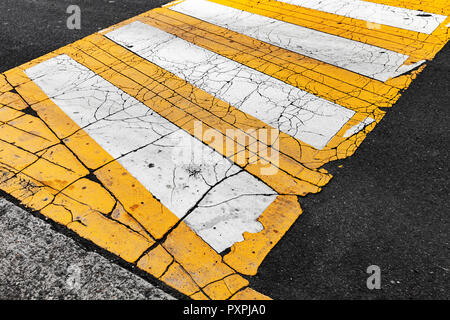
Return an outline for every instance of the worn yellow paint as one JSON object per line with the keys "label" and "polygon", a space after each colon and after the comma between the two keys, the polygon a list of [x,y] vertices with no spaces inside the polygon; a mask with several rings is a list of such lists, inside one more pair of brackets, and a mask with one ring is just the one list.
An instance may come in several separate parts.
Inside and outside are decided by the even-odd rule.
{"label": "worn yellow paint", "polygon": [[[160,279],[167,284],[175,288],[180,292],[188,296],[190,296],[199,291],[201,289],[195,283],[189,275],[183,268],[179,263],[173,263],[166,272]],[[197,299],[201,299],[202,297],[196,296]]]}
{"label": "worn yellow paint", "polygon": [[31,106],[31,107],[48,126],[52,128],[52,130],[56,136],[60,139],[62,139],[71,135],[80,130],[79,126],[74,122],[63,111],[56,107],[52,101],[48,99],[40,102]]}
{"label": "worn yellow paint", "polygon": [[[248,129],[271,128],[264,123],[240,111],[226,103],[189,84],[161,68],[135,55],[130,55],[127,51],[111,41],[98,35],[94,35],[72,45],[81,50],[75,53],[71,52],[67,53],[74,59],[89,68],[89,64],[84,58],[89,51],[91,57],[97,57],[99,62],[108,49],[108,61],[112,69],[99,74],[104,78],[127,93],[135,97],[173,123],[194,135],[195,128],[194,124],[195,120],[200,121],[206,126],[216,131],[226,139],[222,145],[226,147],[226,140],[235,138],[227,136],[227,129],[239,129],[242,133],[250,138],[255,137],[248,134]],[[319,187],[327,183],[331,177],[324,172],[315,171],[308,168],[298,161],[280,152],[279,169],[276,174],[272,176],[261,174],[261,163],[248,163],[246,169],[256,175],[278,192],[282,194],[295,194],[304,195],[308,193],[321,191]],[[124,58],[112,60],[112,54],[109,50],[114,47],[116,51],[129,55]],[[245,146],[237,144],[241,149],[236,152],[244,151],[257,155]],[[295,154],[303,154],[303,151],[298,151],[299,141],[295,141],[290,144],[298,147]],[[287,140],[292,138],[280,132],[280,137]],[[214,148],[219,152],[229,157],[222,148]],[[202,101],[207,109],[192,101]],[[218,143],[210,143],[210,147],[215,147]],[[157,74],[157,80],[149,76]],[[232,118],[226,123],[227,117]],[[99,51],[101,56],[96,56]],[[313,158],[308,160],[313,163]]]}
{"label": "worn yellow paint", "polygon": [[27,105],[19,95],[15,93],[11,92],[3,92],[5,93],[0,93],[0,104],[6,105],[17,110],[21,110],[26,109]]}
{"label": "worn yellow paint", "polygon": [[[306,91],[356,111],[362,110],[369,112],[378,107],[390,107],[399,96],[399,90],[383,83],[336,67],[262,42],[209,24],[182,14],[165,9],[150,11],[142,21],[231,59]],[[341,78],[336,78],[339,74],[336,70],[340,70]]]}
{"label": "worn yellow paint", "polygon": [[210,284],[206,286],[203,290],[212,300],[225,300],[230,298],[237,291],[242,288],[248,285],[248,281],[237,275],[235,275],[241,279],[236,279],[234,284],[238,284],[241,285],[234,288],[230,288],[225,280],[221,280]]}
{"label": "worn yellow paint", "polygon": [[224,257],[224,261],[231,266],[237,271],[242,274],[251,275],[256,275],[259,266],[270,251],[284,235],[302,212],[296,196],[279,196],[263,213],[258,219],[265,229],[258,233],[244,233],[245,241],[234,244],[231,249],[230,253]]}
{"label": "worn yellow paint", "polygon": [[[254,129],[270,127],[204,92],[110,41],[100,34],[96,34],[15,68],[0,75],[0,189],[20,201],[24,205],[65,226],[85,238],[145,271],[193,299],[270,299],[248,287],[249,282],[240,275],[255,275],[263,260],[302,212],[297,196],[320,191],[332,177],[321,166],[326,163],[352,155],[368,134],[385,115],[379,108],[392,106],[423,68],[383,83],[239,34],[163,8],[148,12],[103,31],[109,31],[132,21],[140,20],[290,84],[356,111],[355,116],[337,133],[324,150],[319,151],[287,135],[280,133],[278,150],[273,146],[266,147],[281,152],[278,173],[272,176],[261,175],[261,169],[275,165],[271,163],[257,163],[258,158],[246,147],[238,144],[234,154],[227,154],[211,141],[203,141],[234,161],[245,152],[245,170],[258,177],[281,194],[258,219],[265,229],[257,234],[244,233],[245,240],[232,246],[231,251],[222,258],[161,203],[61,110],[26,76],[23,70],[60,54],[66,54],[87,67],[191,134],[195,136],[195,120],[202,121],[204,129],[214,129],[221,135],[224,145],[235,138],[226,135],[226,129],[240,129],[251,142],[255,139]],[[403,52],[410,52],[410,64],[420,58],[431,59],[449,39],[448,19],[430,36],[386,26],[371,31],[362,21],[335,16],[270,0],[255,1],[211,0],[217,2],[333,34]],[[449,13],[444,1],[424,1],[423,10],[436,13]],[[348,139],[344,137],[346,131],[370,116],[376,121]],[[417,0],[401,6],[403,1],[385,0],[370,1],[412,8],[421,4]]]}
{"label": "worn yellow paint", "polygon": [[92,170],[96,169],[103,166],[108,163],[115,160],[107,153],[92,139],[82,130],[79,130],[74,134],[68,137],[63,139],[64,144],[75,154],[84,163],[86,167]]}
{"label": "worn yellow paint", "polygon": [[40,210],[41,214],[57,223],[58,223],[65,226],[72,222],[72,215],[71,211],[70,211],[63,206],[52,202]]}
{"label": "worn yellow paint", "polygon": [[9,107],[7,106],[2,106],[4,107],[0,107],[0,123],[6,123],[19,117],[20,115],[21,117],[24,113],[17,110]]}
{"label": "worn yellow paint", "polygon": [[57,191],[46,186],[32,178],[22,173],[14,173],[0,165],[1,174],[0,175],[0,189],[18,200],[26,206],[34,210],[40,210],[50,203],[53,199]]}
{"label": "worn yellow paint", "polygon": [[[168,237],[167,241],[141,257],[144,252],[154,244],[154,239],[160,238],[179,220],[149,193],[146,189],[69,118],[31,82],[25,82],[30,93],[24,89],[23,93],[25,101],[36,101],[31,107],[41,119],[26,114],[28,127],[19,124],[21,129],[52,138],[55,145],[44,148],[41,143],[35,155],[1,140],[2,148],[0,165],[7,165],[13,163],[16,167],[13,172],[6,171],[8,175],[2,174],[2,189],[53,220],[66,226],[85,238],[110,251],[127,261],[136,263],[141,268],[182,292],[189,295],[199,291],[199,286],[180,264],[176,262],[163,274],[159,274],[155,271],[151,272],[151,263],[160,263],[164,266],[163,252],[168,252],[163,246],[167,245],[173,252],[169,255],[170,261],[182,261],[198,278],[202,278],[201,271],[195,268],[195,264],[216,268],[216,271],[199,282],[202,287],[220,280],[225,275],[232,275],[234,271],[222,262],[222,258],[188,228],[182,224]],[[202,253],[189,262],[186,258],[187,254],[181,248],[174,249],[176,241],[183,242],[193,237],[188,252]],[[99,169],[94,172],[102,185],[85,178],[90,172],[84,167]],[[239,287],[238,281],[226,280],[230,287]],[[224,296],[223,292],[212,292],[211,286],[209,295]],[[150,260],[149,257],[158,253],[160,258],[156,257]],[[13,174],[19,170],[23,172],[18,175]],[[217,265],[210,265],[214,259]],[[1,167],[2,172],[9,169]],[[25,191],[21,185],[28,186]],[[19,77],[20,71],[14,72]]]}
{"label": "worn yellow paint", "polygon": [[[330,156],[329,161],[344,159],[354,154],[356,150],[370,132],[375,128],[376,124],[380,122],[383,118],[386,113],[385,111],[377,110],[372,113],[359,113],[355,114],[352,118],[335,136],[329,143],[330,148],[335,152]],[[368,117],[374,119],[375,121],[356,134],[350,137],[346,138],[344,136],[348,129],[364,121]]]}
{"label": "worn yellow paint", "polygon": [[[80,202],[89,206],[93,210],[106,214],[110,213],[113,209],[116,202],[112,196],[99,184],[90,180],[84,178],[75,182],[68,187],[64,190],[64,194],[72,198],[76,199]],[[95,197],[91,196],[95,194]]]}
{"label": "worn yellow paint", "polygon": [[10,86],[16,87],[22,84],[30,81],[30,79],[24,74],[20,68],[14,68],[3,73],[4,76],[7,82]]}
{"label": "worn yellow paint", "polygon": [[98,212],[90,210],[82,213],[79,213],[76,221],[70,223],[66,226],[86,239],[90,240],[103,248],[117,255],[128,262],[135,262],[145,250],[149,248],[152,244],[148,239],[130,230],[124,226],[113,221],[107,218]]}
{"label": "worn yellow paint", "polygon": [[423,65],[416,70],[415,70],[409,74],[394,78],[389,80],[385,82],[388,83],[399,88],[404,87],[402,88],[407,88],[418,75],[419,74],[425,69],[426,65]]}
{"label": "worn yellow paint", "polygon": [[154,239],[137,220],[133,217],[126,211],[121,203],[117,202],[116,202],[114,210],[111,212],[110,217],[115,220],[122,224],[127,226],[138,233],[152,241],[154,241]]}
{"label": "worn yellow paint", "polygon": [[33,105],[41,101],[48,99],[48,97],[32,82],[27,82],[25,83],[20,85],[16,87],[15,88],[18,93],[24,98],[25,102],[29,105]]}
{"label": "worn yellow paint", "polygon": [[234,274],[227,277],[222,280],[230,292],[235,293],[243,288],[248,286],[249,284],[248,280],[244,279],[244,278],[237,274]]}
{"label": "worn yellow paint", "polygon": [[[392,99],[398,98],[398,90],[378,81],[293,52],[255,39],[177,12],[162,8],[153,10],[145,14],[141,21],[184,39],[188,41],[272,76],[287,83],[334,102],[346,96],[351,96],[355,98],[354,103],[345,106],[353,110],[360,110],[365,105],[376,103],[381,106],[392,103]],[[321,90],[322,87],[327,89]]]}
{"label": "worn yellow paint", "polygon": [[0,75],[0,93],[5,92],[7,92],[13,89],[9,84],[7,81],[5,76],[4,75]]}
{"label": "worn yellow paint", "polygon": [[9,143],[2,141],[0,136],[0,164],[5,166],[9,169],[15,172],[18,172],[22,170],[38,159],[37,156],[29,152],[19,148]]}
{"label": "worn yellow paint", "polygon": [[210,300],[203,292],[199,291],[195,293],[190,296],[193,300]]}
{"label": "worn yellow paint", "polygon": [[69,171],[76,173],[80,176],[84,176],[90,173],[84,166],[74,155],[68,148],[61,144],[59,144],[54,146],[37,153],[38,156],[50,162],[66,169]]}
{"label": "worn yellow paint", "polygon": [[[430,38],[435,39],[437,43],[432,47],[428,46],[421,49],[428,54],[427,59],[430,60],[443,48],[450,38],[450,17],[447,17],[439,26],[430,36]],[[404,63],[407,64],[413,63],[417,60],[412,56]]]}
{"label": "worn yellow paint", "polygon": [[27,114],[22,117],[8,122],[8,125],[18,130],[27,132],[46,141],[47,141],[46,147],[51,146],[49,145],[59,143],[59,140],[47,126],[39,119]]}
{"label": "worn yellow paint", "polygon": [[[22,117],[7,124],[0,124],[0,136],[3,141],[6,141],[31,152],[36,152],[55,144],[55,142],[46,139],[36,134],[30,133],[23,129],[17,128],[13,124],[20,124],[17,121],[26,117]],[[28,116],[26,120],[30,119]]]}
{"label": "worn yellow paint", "polygon": [[166,271],[170,265],[174,262],[174,258],[160,245],[158,246],[142,257],[139,261],[137,265],[138,267],[156,277],[156,278],[160,278]]}
{"label": "worn yellow paint", "polygon": [[222,262],[222,257],[213,250],[209,246],[205,246],[203,240],[195,233],[182,221],[176,228],[169,233],[166,240],[163,245],[164,247],[175,259],[187,271],[198,286],[203,287],[211,283],[230,275],[235,271]]}
{"label": "worn yellow paint", "polygon": [[417,62],[426,59],[432,59],[437,52],[441,49],[442,40],[432,35],[425,34],[384,25],[380,25],[380,29],[370,29],[366,21],[350,18],[293,5],[272,0],[260,0],[256,1],[248,0],[209,0],[209,1],[232,7],[249,12],[272,18],[345,38],[369,44],[411,56],[411,61]]}
{"label": "worn yellow paint", "polygon": [[44,159],[39,159],[34,163],[29,166],[23,170],[23,174],[24,173],[40,182],[45,185],[49,186],[57,190],[61,190],[65,188],[77,180],[82,177],[82,175],[71,171],[66,168],[56,165]]}
{"label": "worn yellow paint", "polygon": [[179,219],[148,192],[149,191],[124,169],[119,163],[114,161],[96,171],[95,174],[103,184],[118,200],[129,214],[135,219],[156,239],[162,238],[167,231],[177,223]]}

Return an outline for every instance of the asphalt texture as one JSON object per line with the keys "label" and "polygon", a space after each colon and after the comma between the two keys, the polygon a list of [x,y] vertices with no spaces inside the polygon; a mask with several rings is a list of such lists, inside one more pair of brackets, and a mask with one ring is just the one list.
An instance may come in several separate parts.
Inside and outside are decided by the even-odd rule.
{"label": "asphalt texture", "polygon": [[69,237],[54,230],[51,225],[37,218],[4,199],[0,199],[0,300],[30,299],[35,300],[54,300],[58,299],[73,300],[170,300],[174,298],[143,279],[97,253],[87,249]]}
{"label": "asphalt texture", "polygon": [[[266,259],[260,269],[258,275],[250,279],[253,288],[276,299],[450,299],[449,197],[450,79],[450,45],[446,46],[414,82],[352,157],[325,166],[335,177],[321,193],[300,199],[304,213]],[[2,0],[0,6],[0,73],[120,21],[148,10],[166,1],[118,1],[94,0],[90,1]],[[16,272],[11,268],[23,268],[10,256],[2,258],[2,264],[9,264],[10,269],[0,268],[0,284],[7,277],[17,277],[14,293],[8,289],[0,289],[0,298],[19,298],[48,297],[55,293],[38,295],[28,292],[35,286],[49,286],[48,282],[34,273]],[[71,4],[80,5],[82,12],[82,30],[69,30],[66,26],[66,8]],[[369,290],[365,284],[369,275],[365,271],[372,264],[381,268],[381,290]],[[151,296],[133,291],[128,293],[124,287],[118,298],[131,298],[140,295],[150,299]],[[15,217],[8,212],[0,216],[0,229]],[[51,241],[46,245],[35,249],[51,253],[54,245]],[[14,233],[2,233],[0,243],[8,243],[8,237],[14,238]],[[20,229],[30,223],[25,219],[14,219]],[[60,299],[69,294],[63,290],[54,289]],[[74,298],[90,298],[92,293],[81,294]],[[105,257],[109,263],[115,263],[111,257]],[[61,249],[54,254],[62,254]],[[74,239],[76,245],[80,240]]]}

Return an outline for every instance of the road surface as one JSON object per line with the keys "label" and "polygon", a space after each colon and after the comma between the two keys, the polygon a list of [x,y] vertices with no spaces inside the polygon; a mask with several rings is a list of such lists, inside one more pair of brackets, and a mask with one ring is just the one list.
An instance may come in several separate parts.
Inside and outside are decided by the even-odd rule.
{"label": "road surface", "polygon": [[[448,44],[426,67],[351,157],[329,163],[324,166],[334,177],[322,192],[301,197],[303,213],[286,234],[270,252],[250,282],[252,289],[276,299],[449,299],[449,226],[448,211],[449,115],[448,110],[449,92],[450,50]],[[2,247],[7,246],[7,254],[2,256],[0,282],[3,287],[0,291],[0,298],[117,298],[124,299],[169,297],[157,289],[142,278],[141,274],[129,266],[118,267],[114,257],[100,250],[100,255],[89,252],[78,244],[83,242],[78,236],[59,229],[65,235],[58,235],[39,220],[43,216],[26,214],[2,200],[3,214],[0,221]],[[1,4],[1,73],[121,21],[151,9],[160,3],[146,1],[88,1],[79,3],[82,9],[82,30],[67,30],[65,9],[72,1],[6,1]],[[102,275],[105,289],[98,291],[103,282],[87,274],[85,279],[93,283],[76,292],[60,288],[74,272],[68,270],[67,257],[76,264],[77,260],[93,269],[98,265],[108,266],[109,275]],[[366,268],[374,264],[381,268],[382,290],[368,290]],[[70,241],[71,246],[61,249],[61,241]],[[24,259],[29,267],[24,270],[18,259]],[[45,241],[49,234],[59,240]],[[51,265],[42,261],[54,256]],[[53,275],[43,278],[42,273]]]}

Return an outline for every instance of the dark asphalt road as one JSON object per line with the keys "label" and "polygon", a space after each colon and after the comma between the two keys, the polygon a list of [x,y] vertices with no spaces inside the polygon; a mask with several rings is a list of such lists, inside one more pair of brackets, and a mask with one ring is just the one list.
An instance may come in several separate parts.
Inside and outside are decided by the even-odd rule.
{"label": "dark asphalt road", "polygon": [[[450,46],[447,46],[428,66],[352,157],[326,166],[336,177],[320,194],[301,199],[304,213],[264,262],[259,274],[252,279],[252,286],[276,299],[450,299],[449,193],[450,83]],[[115,23],[150,9],[162,1],[146,1],[140,0],[118,1],[97,0],[87,1],[2,0],[0,7],[0,71],[5,71]],[[65,10],[69,4],[78,4],[82,9],[82,29],[78,31],[68,30],[65,23],[67,17]],[[370,265],[379,265],[382,273],[382,289],[371,291],[366,288],[366,268]]]}

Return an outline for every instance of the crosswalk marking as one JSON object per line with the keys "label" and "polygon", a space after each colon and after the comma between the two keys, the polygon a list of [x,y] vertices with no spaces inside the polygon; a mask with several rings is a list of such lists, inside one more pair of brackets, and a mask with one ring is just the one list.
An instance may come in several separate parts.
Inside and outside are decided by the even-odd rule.
{"label": "crosswalk marking", "polygon": [[[110,84],[94,73],[66,56],[59,56],[26,70],[26,74],[69,116],[104,149],[179,218],[183,220],[217,251],[221,252],[235,243],[243,240],[242,232],[256,233],[262,230],[261,226],[256,220],[260,215],[276,197],[274,191],[212,150],[204,150],[203,144],[151,110],[147,107]],[[186,164],[176,160],[188,151],[203,155],[205,159],[190,159]]]}
{"label": "crosswalk marking", "polygon": [[[138,16],[76,42],[0,75],[0,189],[48,217],[194,299],[264,299],[268,297],[250,288],[250,281],[242,276],[255,276],[264,259],[302,213],[298,197],[319,192],[332,178],[322,167],[326,163],[351,156],[425,66],[421,60],[430,60],[450,39],[448,9],[445,1],[341,0],[332,2],[285,0],[180,0]],[[297,39],[304,35],[311,39],[333,39],[325,55],[323,42]],[[373,65],[383,54],[393,60],[387,66]],[[379,54],[378,58],[367,59],[368,53]],[[397,16],[410,17],[410,21],[397,20]],[[352,53],[345,45],[361,50]],[[198,155],[206,164],[196,162]]]}
{"label": "crosswalk marking", "polygon": [[[233,160],[240,153],[255,153],[242,143],[237,143],[238,150],[234,153],[228,154],[221,146],[234,137],[227,134],[228,129],[237,129],[250,138],[254,137],[254,129],[268,128],[266,125],[234,108],[228,104],[196,88],[163,69],[135,55],[129,55],[129,51],[102,36],[90,37],[88,41],[80,41],[74,45],[81,51],[74,53],[69,53],[73,59],[90,68],[108,69],[99,75],[144,103],[170,121],[194,135],[194,124],[196,120],[200,121],[206,126],[217,131],[225,142],[218,145],[212,141],[202,141]],[[270,158],[270,146],[268,152],[264,152],[265,148],[256,156],[269,163],[265,164],[259,161],[245,163],[246,170],[257,176],[280,194],[293,194],[304,195],[310,192],[319,192],[321,187],[329,181],[330,176],[324,173],[309,169],[286,154],[280,152],[276,172],[272,175],[262,174],[262,167],[274,166]],[[109,68],[105,64],[101,68],[97,63],[102,60],[108,62]],[[280,134],[280,139],[290,136]],[[112,54],[118,54],[117,58]],[[298,154],[298,142],[296,146]],[[273,148],[278,150],[275,144]]]}
{"label": "crosswalk marking", "polygon": [[212,95],[249,114],[275,128],[309,144],[318,149],[323,149],[337,133],[353,116],[354,112],[288,85],[278,80],[209,51],[150,26],[139,22],[133,23],[106,34],[107,37],[170,72]]}
{"label": "crosswalk marking", "polygon": [[311,29],[293,25],[280,20],[243,11],[204,0],[187,0],[169,8],[174,10],[229,29],[272,44],[334,65],[381,81],[385,81],[415,67],[416,65],[402,66],[409,56],[389,50],[333,35]]}
{"label": "crosswalk marking", "polygon": [[278,1],[330,13],[340,15],[351,18],[363,20],[374,23],[387,25],[398,28],[405,29],[422,33],[431,34],[446,18],[446,16],[419,11],[368,2],[360,0],[343,0],[333,1],[311,0],[276,0]]}
{"label": "crosswalk marking", "polygon": [[[27,91],[20,95],[28,102],[34,101],[32,107],[42,120],[34,118],[33,130],[39,124],[51,127],[56,135],[62,138],[63,144],[54,145],[61,150],[43,149],[50,154],[57,152],[59,162],[71,169],[78,158],[94,172],[102,186],[87,179],[78,180],[66,189],[58,191],[21,172],[11,174],[11,170],[5,168],[6,161],[17,170],[21,170],[18,159],[23,159],[22,167],[32,167],[36,159],[28,152],[8,144],[8,148],[2,148],[2,153],[11,157],[3,157],[0,166],[2,171],[0,188],[19,200],[28,207],[34,210],[40,210],[42,214],[67,227],[82,236],[117,255],[128,262],[135,263],[142,269],[174,287],[182,293],[198,299],[215,299],[231,297],[246,299],[267,299],[267,297],[247,287],[249,283],[220,261],[220,256],[203,244],[195,234],[182,221],[167,237],[165,242],[156,247],[155,239],[161,239],[176,222],[175,216],[166,209],[137,181],[116,161],[109,155],[87,135],[65,114],[32,82],[27,81],[18,86],[27,85]],[[231,265],[240,272],[246,274],[254,271],[273,246],[301,212],[296,199],[281,196],[260,216],[260,220],[266,227],[265,218],[277,215],[282,225],[277,225],[275,230],[269,224],[262,233],[255,234],[254,240],[263,236],[274,241],[272,245],[263,248],[248,245],[227,255]],[[108,192],[117,200],[116,205],[112,212],[108,211],[110,206],[92,210],[106,200]],[[38,167],[49,175],[49,181],[66,178],[54,173],[52,167],[45,163]],[[59,54],[50,54],[40,60],[36,60],[28,64],[25,69],[52,58]],[[14,79],[25,79],[26,74],[17,68],[14,73]],[[281,203],[294,212],[287,211],[283,216],[278,214]],[[289,217],[289,224],[283,227],[283,217]],[[181,251],[176,244],[184,243]],[[248,260],[248,250],[254,253]],[[70,52],[66,46],[63,51]],[[209,289],[210,282],[215,284]],[[26,189],[20,188],[25,183]],[[80,131],[73,135],[74,131]]]}
{"label": "crosswalk marking", "polygon": [[[171,10],[160,9],[151,11],[138,20],[144,22],[204,48],[214,52],[304,90],[331,101],[337,101],[342,105],[353,110],[360,110],[371,103],[379,105],[387,104],[398,96],[398,90],[381,82],[334,66],[252,38]],[[343,93],[358,99],[343,99]]]}
{"label": "crosswalk marking", "polygon": [[376,28],[367,21],[345,17],[316,10],[310,9],[273,0],[258,0],[260,1],[248,0],[239,1],[231,0],[207,0],[220,4],[289,23],[340,37],[383,48],[411,57],[411,61],[408,60],[407,66],[425,59],[431,59],[442,47],[441,45],[443,40],[434,33],[430,35],[403,29],[377,24]]}

